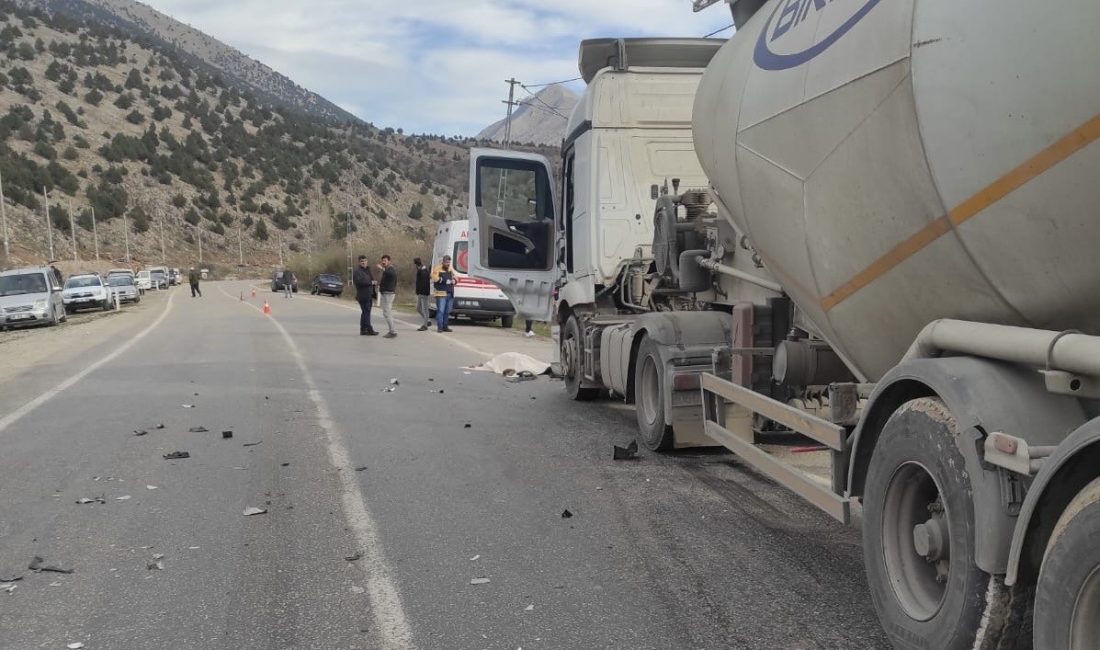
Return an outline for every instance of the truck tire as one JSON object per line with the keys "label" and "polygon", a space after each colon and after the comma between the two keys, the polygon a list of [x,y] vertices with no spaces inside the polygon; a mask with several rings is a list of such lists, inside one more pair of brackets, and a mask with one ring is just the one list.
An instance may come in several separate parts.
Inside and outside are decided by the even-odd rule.
{"label": "truck tire", "polygon": [[1036,589],[1034,625],[1034,647],[1046,650],[1071,650],[1095,648],[1100,640],[1100,546],[1096,542],[1100,537],[1100,478],[1087,485],[1071,502],[1057,522],[1046,548]]}
{"label": "truck tire", "polygon": [[648,449],[654,451],[666,451],[673,448],[675,440],[672,426],[666,423],[664,392],[667,386],[664,364],[658,351],[658,344],[646,335],[639,347],[635,366],[634,389],[634,402],[638,425],[639,441]]}
{"label": "truck tire", "polygon": [[596,399],[600,393],[598,388],[584,386],[581,368],[581,349],[582,343],[581,328],[578,320],[575,315],[570,315],[561,334],[561,359],[564,381],[568,395],[575,401],[590,401]]}
{"label": "truck tire", "polygon": [[1018,635],[1030,598],[1014,598],[1001,579],[979,570],[974,559],[975,519],[965,461],[954,439],[960,434],[956,421],[939,398],[919,398],[903,404],[888,420],[873,451],[864,492],[862,532],[865,566],[873,604],[884,629],[895,648],[958,650],[1013,647],[1011,632]]}
{"label": "truck tire", "polygon": [[514,322],[514,316],[502,316],[501,319],[501,327],[504,329],[512,329]]}

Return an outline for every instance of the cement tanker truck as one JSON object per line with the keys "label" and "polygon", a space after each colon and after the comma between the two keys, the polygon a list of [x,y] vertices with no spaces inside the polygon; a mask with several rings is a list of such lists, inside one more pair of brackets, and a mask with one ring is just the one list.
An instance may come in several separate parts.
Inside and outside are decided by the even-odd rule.
{"label": "cement tanker truck", "polygon": [[[640,441],[652,450],[717,443],[843,522],[860,509],[867,580],[883,628],[898,648],[1100,648],[1100,240],[1100,38],[1100,3],[1065,0],[1054,6],[1029,0],[730,0],[737,31],[728,42],[696,39],[602,39],[581,44],[580,71],[589,87],[569,122],[558,186],[549,160],[522,153],[479,149],[471,155],[470,264],[475,274],[502,286],[523,316],[557,323],[565,388],[576,399],[619,398],[635,404]],[[823,472],[784,451],[792,432],[819,445]]]}

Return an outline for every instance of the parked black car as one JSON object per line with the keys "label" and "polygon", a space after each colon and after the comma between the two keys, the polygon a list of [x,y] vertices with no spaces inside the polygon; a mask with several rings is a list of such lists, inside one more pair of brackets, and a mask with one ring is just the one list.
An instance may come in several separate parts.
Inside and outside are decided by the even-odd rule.
{"label": "parked black car", "polygon": [[[283,271],[276,271],[273,275],[271,283],[271,292],[280,292],[284,290],[285,286],[283,279]],[[299,288],[297,276],[292,274],[292,278],[291,289],[293,293],[297,293]]]}
{"label": "parked black car", "polygon": [[332,274],[320,274],[311,281],[310,292],[313,295],[318,295],[325,294],[338,297],[342,294],[343,288],[343,282],[339,276]]}

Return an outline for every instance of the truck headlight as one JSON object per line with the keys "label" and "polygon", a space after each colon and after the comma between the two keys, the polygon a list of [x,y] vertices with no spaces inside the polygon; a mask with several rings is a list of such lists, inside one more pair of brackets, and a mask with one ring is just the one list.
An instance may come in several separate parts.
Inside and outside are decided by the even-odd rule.
{"label": "truck headlight", "polygon": [[45,299],[38,299],[34,304],[34,308],[37,310],[45,310],[48,305],[48,301]]}

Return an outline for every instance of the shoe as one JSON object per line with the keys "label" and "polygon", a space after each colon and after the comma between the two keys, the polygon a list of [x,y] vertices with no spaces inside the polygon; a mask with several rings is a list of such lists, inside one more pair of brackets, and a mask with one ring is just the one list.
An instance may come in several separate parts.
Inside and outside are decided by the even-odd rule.
{"label": "shoe", "polygon": [[454,331],[451,328],[447,327],[444,328],[443,328],[442,332],[447,332],[449,333]]}
{"label": "shoe", "polygon": [[379,334],[378,332],[373,330],[369,330],[367,334],[369,336],[378,336]]}
{"label": "shoe", "polygon": [[426,331],[429,329],[427,325],[421,325],[423,326],[419,327],[417,331]]}
{"label": "shoe", "polygon": [[446,330],[439,328],[436,329],[437,333],[442,333]]}
{"label": "shoe", "polygon": [[524,333],[524,336],[529,338],[532,337],[536,336],[536,334],[532,331],[528,331]]}
{"label": "shoe", "polygon": [[388,333],[384,335],[384,338],[390,339],[398,337],[396,332],[388,332]]}
{"label": "shoe", "polygon": [[361,336],[365,336],[370,335],[368,334],[370,333],[365,330],[361,330],[360,333]]}

